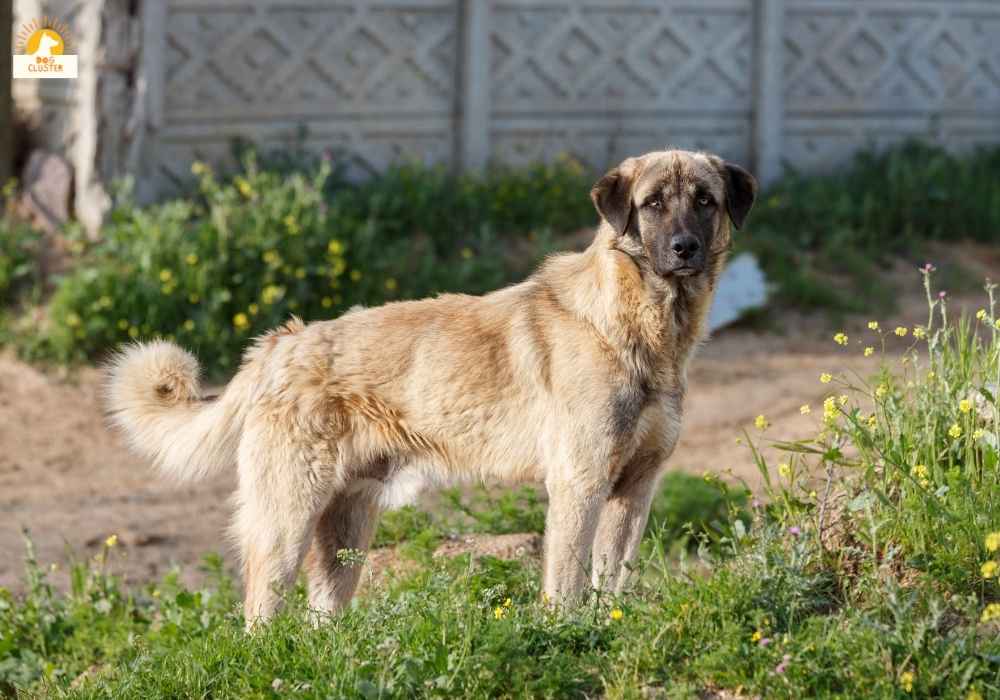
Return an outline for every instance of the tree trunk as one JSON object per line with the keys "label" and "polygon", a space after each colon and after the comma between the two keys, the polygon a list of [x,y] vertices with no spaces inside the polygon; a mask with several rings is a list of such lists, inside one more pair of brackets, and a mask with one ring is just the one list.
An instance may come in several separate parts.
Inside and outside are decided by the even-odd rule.
{"label": "tree trunk", "polygon": [[13,0],[0,0],[0,187],[12,177],[14,147],[13,104],[11,89],[12,77],[12,47],[11,43],[13,30]]}

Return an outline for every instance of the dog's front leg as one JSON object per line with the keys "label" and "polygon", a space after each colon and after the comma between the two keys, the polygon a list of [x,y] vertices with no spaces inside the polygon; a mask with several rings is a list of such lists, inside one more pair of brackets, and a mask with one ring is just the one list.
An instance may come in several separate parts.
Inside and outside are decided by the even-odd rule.
{"label": "dog's front leg", "polygon": [[602,509],[595,536],[593,555],[594,559],[592,581],[594,588],[612,592],[620,592],[627,582],[630,572],[628,567],[636,557],[647,522],[652,499],[661,473],[662,459],[658,453],[646,453],[635,457],[626,467],[613,488],[607,502]]}
{"label": "dog's front leg", "polygon": [[572,605],[580,600],[588,585],[594,535],[602,507],[607,498],[610,487],[604,484],[584,484],[564,482],[547,482],[549,503],[546,521],[544,574],[544,591],[547,601],[559,605]]}

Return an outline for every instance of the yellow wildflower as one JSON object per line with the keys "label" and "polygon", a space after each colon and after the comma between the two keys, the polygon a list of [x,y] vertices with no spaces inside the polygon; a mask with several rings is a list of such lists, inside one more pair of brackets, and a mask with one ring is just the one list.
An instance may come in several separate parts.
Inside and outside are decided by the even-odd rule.
{"label": "yellow wildflower", "polygon": [[820,382],[826,384],[832,382],[832,377],[829,373],[823,372],[825,373],[821,373],[819,378]]}
{"label": "yellow wildflower", "polygon": [[261,298],[264,304],[269,305],[281,299],[284,294],[284,288],[274,285],[267,285],[262,291]]}
{"label": "yellow wildflower", "polygon": [[105,541],[105,547],[112,548],[116,546],[118,541],[118,538],[116,534],[111,534]]}
{"label": "yellow wildflower", "polygon": [[985,539],[985,546],[987,551],[994,552],[1000,549],[1000,531],[988,533]]}
{"label": "yellow wildflower", "polygon": [[874,320],[868,322],[868,328],[872,330],[877,330],[879,329],[879,325],[878,321]]}
{"label": "yellow wildflower", "polygon": [[349,274],[351,281],[356,282],[360,281],[362,279],[363,275],[360,270],[355,269],[350,271],[350,274]]}
{"label": "yellow wildflower", "polygon": [[842,346],[846,346],[848,342],[848,336],[842,332],[838,332],[834,337],[834,342]]}
{"label": "yellow wildflower", "polygon": [[835,398],[831,396],[826,398],[823,405],[824,411],[824,421],[831,422],[835,421],[838,415],[838,411]]}
{"label": "yellow wildflower", "polygon": [[246,329],[249,325],[249,319],[245,313],[240,312],[234,315],[233,320],[233,325],[239,330]]}
{"label": "yellow wildflower", "polygon": [[847,405],[849,398],[847,395],[842,395],[838,397],[838,402],[842,407]]}
{"label": "yellow wildflower", "polygon": [[984,430],[978,428],[973,431],[972,436],[973,440],[977,441],[983,438],[985,434]]}
{"label": "yellow wildflower", "polygon": [[128,330],[128,335],[133,339],[139,336],[139,329],[135,326],[131,326]]}
{"label": "yellow wildflower", "polygon": [[511,608],[512,606],[512,599],[508,597],[509,598],[506,598],[503,604],[503,606],[507,608]]}
{"label": "yellow wildflower", "polygon": [[959,403],[959,410],[963,413],[969,413],[972,409],[972,402],[966,399],[962,399]]}
{"label": "yellow wildflower", "polygon": [[948,431],[948,435],[954,439],[960,438],[962,434],[962,428],[956,423],[951,426]]}
{"label": "yellow wildflower", "polygon": [[71,312],[67,314],[65,321],[66,325],[73,328],[77,327],[81,324],[81,320],[78,314]]}
{"label": "yellow wildflower", "polygon": [[321,304],[323,308],[330,308],[333,304],[333,300],[329,297],[323,297],[321,301]]}
{"label": "yellow wildflower", "polygon": [[816,500],[818,497],[817,491],[813,490],[809,492],[808,497],[812,500]]}
{"label": "yellow wildflower", "polygon": [[461,257],[466,260],[470,259],[474,256],[474,252],[468,247],[464,247],[461,251]]}
{"label": "yellow wildflower", "polygon": [[811,409],[809,405],[805,404],[800,407],[800,414],[805,415],[807,415],[811,413]]}
{"label": "yellow wildflower", "polygon": [[875,412],[868,417],[867,421],[869,428],[875,428],[877,424],[877,417]]}
{"label": "yellow wildflower", "polygon": [[989,579],[995,577],[1000,569],[1000,564],[993,560],[982,563],[980,570],[981,574],[984,579]]}
{"label": "yellow wildflower", "polygon": [[930,380],[934,380],[936,377],[936,373],[933,371],[929,371],[927,374],[927,379]]}
{"label": "yellow wildflower", "polygon": [[762,632],[760,630],[756,630],[751,636],[751,642],[757,643],[763,636]]}
{"label": "yellow wildflower", "polygon": [[926,335],[926,329],[921,326],[916,326],[913,330],[913,334],[915,338],[919,339],[923,339]]}
{"label": "yellow wildflower", "polygon": [[882,383],[877,386],[875,393],[876,398],[883,398],[888,392],[888,388],[886,384]]}
{"label": "yellow wildflower", "polygon": [[929,471],[926,465],[918,464],[911,468],[911,473],[915,478],[920,479],[927,479],[929,475]]}
{"label": "yellow wildflower", "polygon": [[778,472],[780,476],[786,479],[790,479],[792,475],[791,468],[789,464],[783,462],[778,465]]}
{"label": "yellow wildflower", "polygon": [[609,615],[610,619],[615,620],[613,621],[618,621],[622,619],[624,615],[623,611],[619,608],[615,608],[610,611]]}
{"label": "yellow wildflower", "polygon": [[976,312],[976,319],[981,321],[985,319],[987,315],[987,313],[985,309],[981,308]]}
{"label": "yellow wildflower", "polygon": [[981,621],[985,623],[996,619],[1000,619],[1000,603],[991,603],[985,607],[981,616]]}
{"label": "yellow wildflower", "polygon": [[386,291],[392,292],[396,290],[398,286],[397,279],[390,277],[385,280],[384,284]]}
{"label": "yellow wildflower", "polygon": [[905,337],[909,331],[906,327],[898,326],[894,331],[896,335],[900,337]]}
{"label": "yellow wildflower", "polygon": [[766,419],[764,415],[758,415],[755,420],[754,424],[756,428],[763,431],[769,427],[769,423]]}
{"label": "yellow wildflower", "polygon": [[121,330],[127,330],[129,327],[129,323],[128,321],[124,319],[120,319],[118,322],[117,327]]}
{"label": "yellow wildflower", "polygon": [[998,330],[1000,330],[1000,318],[997,318],[994,323],[994,327]]}
{"label": "yellow wildflower", "polygon": [[503,619],[506,615],[507,611],[503,608],[498,605],[494,610],[494,618],[497,620]]}
{"label": "yellow wildflower", "polygon": [[864,349],[864,357],[871,357],[874,353],[874,348],[870,346]]}
{"label": "yellow wildflower", "polygon": [[248,305],[248,310],[250,314],[251,315],[257,315],[259,311],[259,307],[256,303],[252,303]]}
{"label": "yellow wildflower", "polygon": [[342,242],[337,239],[331,239],[328,244],[328,250],[332,255],[337,256],[341,255],[344,251],[344,247]]}
{"label": "yellow wildflower", "polygon": [[912,692],[915,678],[915,674],[909,670],[900,674],[899,684],[903,691],[907,693]]}
{"label": "yellow wildflower", "polygon": [[983,700],[983,696],[974,688],[970,688],[964,700]]}
{"label": "yellow wildflower", "polygon": [[194,161],[191,166],[191,173],[197,176],[200,176],[206,173],[208,170],[207,166],[201,161]]}
{"label": "yellow wildflower", "polygon": [[191,253],[186,256],[185,260],[188,265],[193,266],[197,265],[199,259],[197,255],[193,253]]}
{"label": "yellow wildflower", "polygon": [[193,320],[189,319],[184,322],[183,326],[185,330],[189,332],[194,330],[195,324]]}
{"label": "yellow wildflower", "polygon": [[290,235],[297,235],[301,230],[299,226],[295,216],[292,214],[288,214],[283,221]]}
{"label": "yellow wildflower", "polygon": [[238,175],[234,180],[234,181],[241,195],[248,199],[254,195],[254,191],[250,183],[244,178]]}
{"label": "yellow wildflower", "polygon": [[164,283],[169,283],[172,279],[172,271],[168,269],[162,269],[159,274],[159,279]]}

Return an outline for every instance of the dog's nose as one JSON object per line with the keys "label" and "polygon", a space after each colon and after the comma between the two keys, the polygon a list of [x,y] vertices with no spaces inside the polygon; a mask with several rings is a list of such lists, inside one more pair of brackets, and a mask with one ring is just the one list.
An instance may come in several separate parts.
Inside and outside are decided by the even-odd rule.
{"label": "dog's nose", "polygon": [[687,260],[695,255],[700,250],[700,243],[697,237],[689,233],[675,234],[671,240],[671,249],[677,257],[683,260]]}

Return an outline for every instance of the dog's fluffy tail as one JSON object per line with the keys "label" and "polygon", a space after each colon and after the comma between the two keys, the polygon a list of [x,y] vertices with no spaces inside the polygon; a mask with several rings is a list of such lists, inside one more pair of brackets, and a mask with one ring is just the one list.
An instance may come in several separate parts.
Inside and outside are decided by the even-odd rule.
{"label": "dog's fluffy tail", "polygon": [[201,369],[193,355],[174,344],[163,340],[128,346],[112,359],[107,369],[106,402],[112,423],[121,429],[136,452],[150,459],[161,473],[180,481],[195,481],[234,465],[246,406],[238,381],[234,380],[218,399],[205,399],[202,395],[199,377]]}

